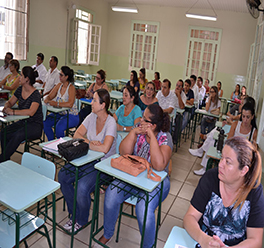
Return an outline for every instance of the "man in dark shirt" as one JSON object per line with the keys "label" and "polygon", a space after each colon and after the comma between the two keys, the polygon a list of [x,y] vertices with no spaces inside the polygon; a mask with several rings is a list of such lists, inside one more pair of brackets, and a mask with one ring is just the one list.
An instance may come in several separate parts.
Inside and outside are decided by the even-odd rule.
{"label": "man in dark shirt", "polygon": [[[192,106],[194,103],[194,93],[192,89],[191,88],[191,83],[190,79],[186,79],[184,85],[184,93],[185,93],[187,98],[186,103],[186,105],[188,105]],[[191,109],[187,107],[186,109],[185,107],[185,113],[184,111],[182,126],[182,130],[187,126],[188,122],[191,117],[190,111],[192,113],[194,109],[195,108],[191,108]]]}

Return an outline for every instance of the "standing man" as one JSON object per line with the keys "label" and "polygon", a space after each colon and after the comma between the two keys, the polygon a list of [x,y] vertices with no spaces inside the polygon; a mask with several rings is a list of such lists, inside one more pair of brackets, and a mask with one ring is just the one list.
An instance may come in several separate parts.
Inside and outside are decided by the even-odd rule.
{"label": "standing man", "polygon": [[202,102],[204,99],[206,91],[205,87],[203,85],[203,79],[202,77],[198,77],[197,81],[198,91],[199,107],[200,108],[204,107],[202,106]]}
{"label": "standing man", "polygon": [[5,63],[4,65],[0,67],[0,82],[7,76],[10,74],[11,74],[11,73],[9,69],[9,63],[12,58],[13,60],[13,54],[11,52],[7,52],[4,59],[4,63]]}
{"label": "standing man", "polygon": [[43,91],[43,98],[46,94],[47,96],[54,87],[56,85],[60,82],[59,74],[60,72],[57,68],[58,63],[58,59],[56,56],[52,56],[50,59],[49,64],[50,68],[47,73],[46,75],[46,79],[43,85],[44,90]]}
{"label": "standing man", "polygon": [[47,71],[44,65],[43,66],[44,56],[42,53],[38,53],[37,56],[36,61],[36,65],[33,65],[32,68],[38,72],[38,76],[35,81],[34,87],[42,87],[44,82],[45,82]]}
{"label": "standing man", "polygon": [[161,91],[158,92],[156,97],[157,97],[160,106],[163,110],[163,111],[168,113],[169,115],[174,110],[176,102],[176,96],[174,92],[170,90],[171,86],[171,82],[167,79],[164,79],[161,87]]}

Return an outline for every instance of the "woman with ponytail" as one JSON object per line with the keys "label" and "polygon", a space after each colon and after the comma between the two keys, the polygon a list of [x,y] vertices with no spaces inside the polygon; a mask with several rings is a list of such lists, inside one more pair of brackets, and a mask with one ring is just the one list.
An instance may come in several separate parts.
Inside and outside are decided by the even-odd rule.
{"label": "woman with ponytail", "polygon": [[[168,114],[163,112],[162,108],[156,104],[151,104],[146,109],[141,120],[129,133],[120,144],[120,155],[131,154],[139,156],[144,158],[151,163],[154,169],[160,171],[168,171],[168,167],[172,152],[173,147],[172,138],[169,132],[170,122]],[[113,235],[116,222],[119,214],[119,210],[121,203],[131,196],[131,194],[120,194],[118,187],[107,187],[104,204],[104,233],[100,240],[101,243],[106,244]],[[144,239],[143,243],[143,247],[151,247],[154,245],[155,237],[155,210],[159,204],[160,192],[159,193],[160,188],[158,187],[149,194],[150,201],[148,207],[148,213]],[[138,221],[140,231],[141,233],[144,222],[145,201],[138,201],[136,205],[136,214]],[[170,181],[168,175],[163,182],[162,202],[167,196],[170,189]],[[138,189],[130,185],[123,182],[120,182],[116,179],[113,184],[119,183],[119,187],[124,188],[131,188],[132,193],[138,192]],[[141,197],[145,197],[145,193],[140,193]],[[99,247],[96,243],[94,247]]]}
{"label": "woman with ponytail", "polygon": [[[51,106],[60,108],[65,107],[70,108],[69,113],[68,128],[71,128],[77,126],[79,121],[78,111],[77,107],[75,103],[75,96],[76,94],[74,85],[72,84],[74,81],[74,71],[67,66],[62,66],[59,76],[60,76],[60,83],[56,85],[45,99],[44,103],[48,104]],[[54,125],[54,119],[56,114],[56,138],[64,137],[64,133],[67,128],[67,111],[55,114],[53,113],[49,114],[44,122],[44,131],[49,141],[54,139],[54,133],[52,128]]]}
{"label": "woman with ponytail", "polygon": [[[41,97],[39,93],[33,86],[34,82],[35,84],[36,72],[29,66],[25,66],[22,70],[20,78],[20,85],[10,99],[6,103],[4,107],[3,112],[9,115],[26,115],[30,116],[27,120],[27,139],[34,140],[40,138],[42,133],[43,125],[43,119],[42,110]],[[21,120],[8,126],[6,130],[6,142],[5,157],[3,152],[4,144],[4,131],[1,132],[1,139],[2,153],[0,156],[0,162],[7,160],[9,160],[11,156],[16,150],[21,143],[21,142],[25,141],[25,128],[26,124],[25,120]],[[18,109],[12,109],[16,102],[18,102]]]}
{"label": "woman with ponytail", "polygon": [[201,179],[195,191],[189,208],[183,220],[185,229],[202,247],[224,247],[228,246],[257,248],[261,248],[262,244],[264,221],[264,202],[263,189],[261,183],[262,168],[261,157],[255,146],[245,138],[241,137],[234,137],[227,140],[223,149],[221,159],[218,168],[208,170]]}

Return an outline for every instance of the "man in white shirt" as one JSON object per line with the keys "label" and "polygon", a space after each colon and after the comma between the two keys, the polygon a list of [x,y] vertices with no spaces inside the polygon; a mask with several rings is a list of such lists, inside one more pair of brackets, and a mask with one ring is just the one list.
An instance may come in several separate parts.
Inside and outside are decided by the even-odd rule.
{"label": "man in white shirt", "polygon": [[32,68],[38,72],[38,76],[35,81],[34,87],[42,87],[44,82],[45,82],[47,71],[44,65],[43,66],[44,56],[42,53],[39,53],[37,54],[36,65],[33,65]]}
{"label": "man in white shirt", "polygon": [[175,91],[176,99],[175,108],[184,109],[185,107],[186,101],[187,97],[186,99],[186,94],[184,93],[183,88],[184,83],[182,79],[178,80],[178,81],[176,85]]}
{"label": "man in white shirt", "polygon": [[46,75],[46,79],[43,85],[44,90],[43,91],[43,96],[48,95],[52,89],[53,89],[55,85],[56,85],[60,82],[59,73],[61,72],[57,69],[58,59],[56,56],[51,56],[49,63],[50,68],[47,73]]}
{"label": "man in white shirt", "polygon": [[176,102],[176,96],[174,92],[170,90],[171,86],[171,82],[167,79],[164,79],[161,87],[161,91],[158,92],[156,97],[157,97],[160,106],[163,110],[163,111],[168,113],[169,115],[174,110]]}
{"label": "man in white shirt", "polygon": [[203,85],[203,79],[202,77],[198,77],[197,81],[198,91],[199,107],[200,109],[202,106],[202,102],[205,96],[206,90],[204,86]]}
{"label": "man in white shirt", "polygon": [[196,83],[196,81],[197,77],[195,75],[191,75],[190,77],[191,83],[191,89],[193,90],[194,96],[194,102],[198,103],[199,101],[199,95],[198,91],[199,93],[198,87]]}
{"label": "man in white shirt", "polygon": [[4,63],[5,63],[4,65],[0,67],[0,82],[7,76],[10,74],[11,74],[11,73],[9,69],[9,63],[12,58],[13,60],[13,54],[11,52],[7,52],[4,59]]}

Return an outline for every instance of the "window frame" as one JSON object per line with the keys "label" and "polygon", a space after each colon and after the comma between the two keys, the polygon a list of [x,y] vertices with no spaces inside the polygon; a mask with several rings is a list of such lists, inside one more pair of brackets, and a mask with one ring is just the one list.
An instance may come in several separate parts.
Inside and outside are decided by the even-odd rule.
{"label": "window frame", "polygon": [[[97,65],[98,67],[100,60],[100,55],[101,33],[101,28],[103,28],[99,25],[93,24],[95,20],[95,15],[93,11],[88,10],[81,7],[80,7],[75,10],[75,14],[73,19],[72,17],[71,26],[72,33],[71,38],[71,63],[77,65]],[[87,24],[87,42],[86,61],[85,63],[81,62],[78,62],[78,34],[79,26],[80,22]],[[92,15],[92,22],[87,21],[76,17],[76,14],[77,10],[81,10],[86,12]],[[93,29],[97,31],[96,34],[93,33]],[[98,37],[98,42],[93,42],[95,38],[96,41]],[[97,51],[96,49],[97,46]],[[93,52],[92,50],[93,47]]]}
{"label": "window frame", "polygon": [[[130,38],[129,55],[129,70],[137,70],[144,67],[146,70],[155,72],[156,68],[157,56],[158,46],[159,28],[160,24],[159,22],[147,21],[132,20],[131,23],[131,34]],[[135,54],[137,50],[132,50],[133,46],[135,47],[137,34],[138,35],[143,35],[142,49],[141,52],[140,66],[139,67],[135,66]],[[138,31],[134,31],[134,24],[155,25],[157,26],[157,32],[155,33]],[[150,60],[144,60],[144,46],[146,46],[146,44],[150,44],[151,43],[146,43],[146,37],[149,36],[153,37],[151,44]],[[150,64],[148,69],[144,64],[144,63],[148,63]],[[135,38],[135,39],[133,44],[133,34]],[[155,47],[155,51],[153,53],[153,47]],[[154,45],[154,43],[155,38],[156,39],[156,43]],[[151,67],[152,63],[153,60],[153,67]],[[132,56],[130,55],[133,54]]]}

